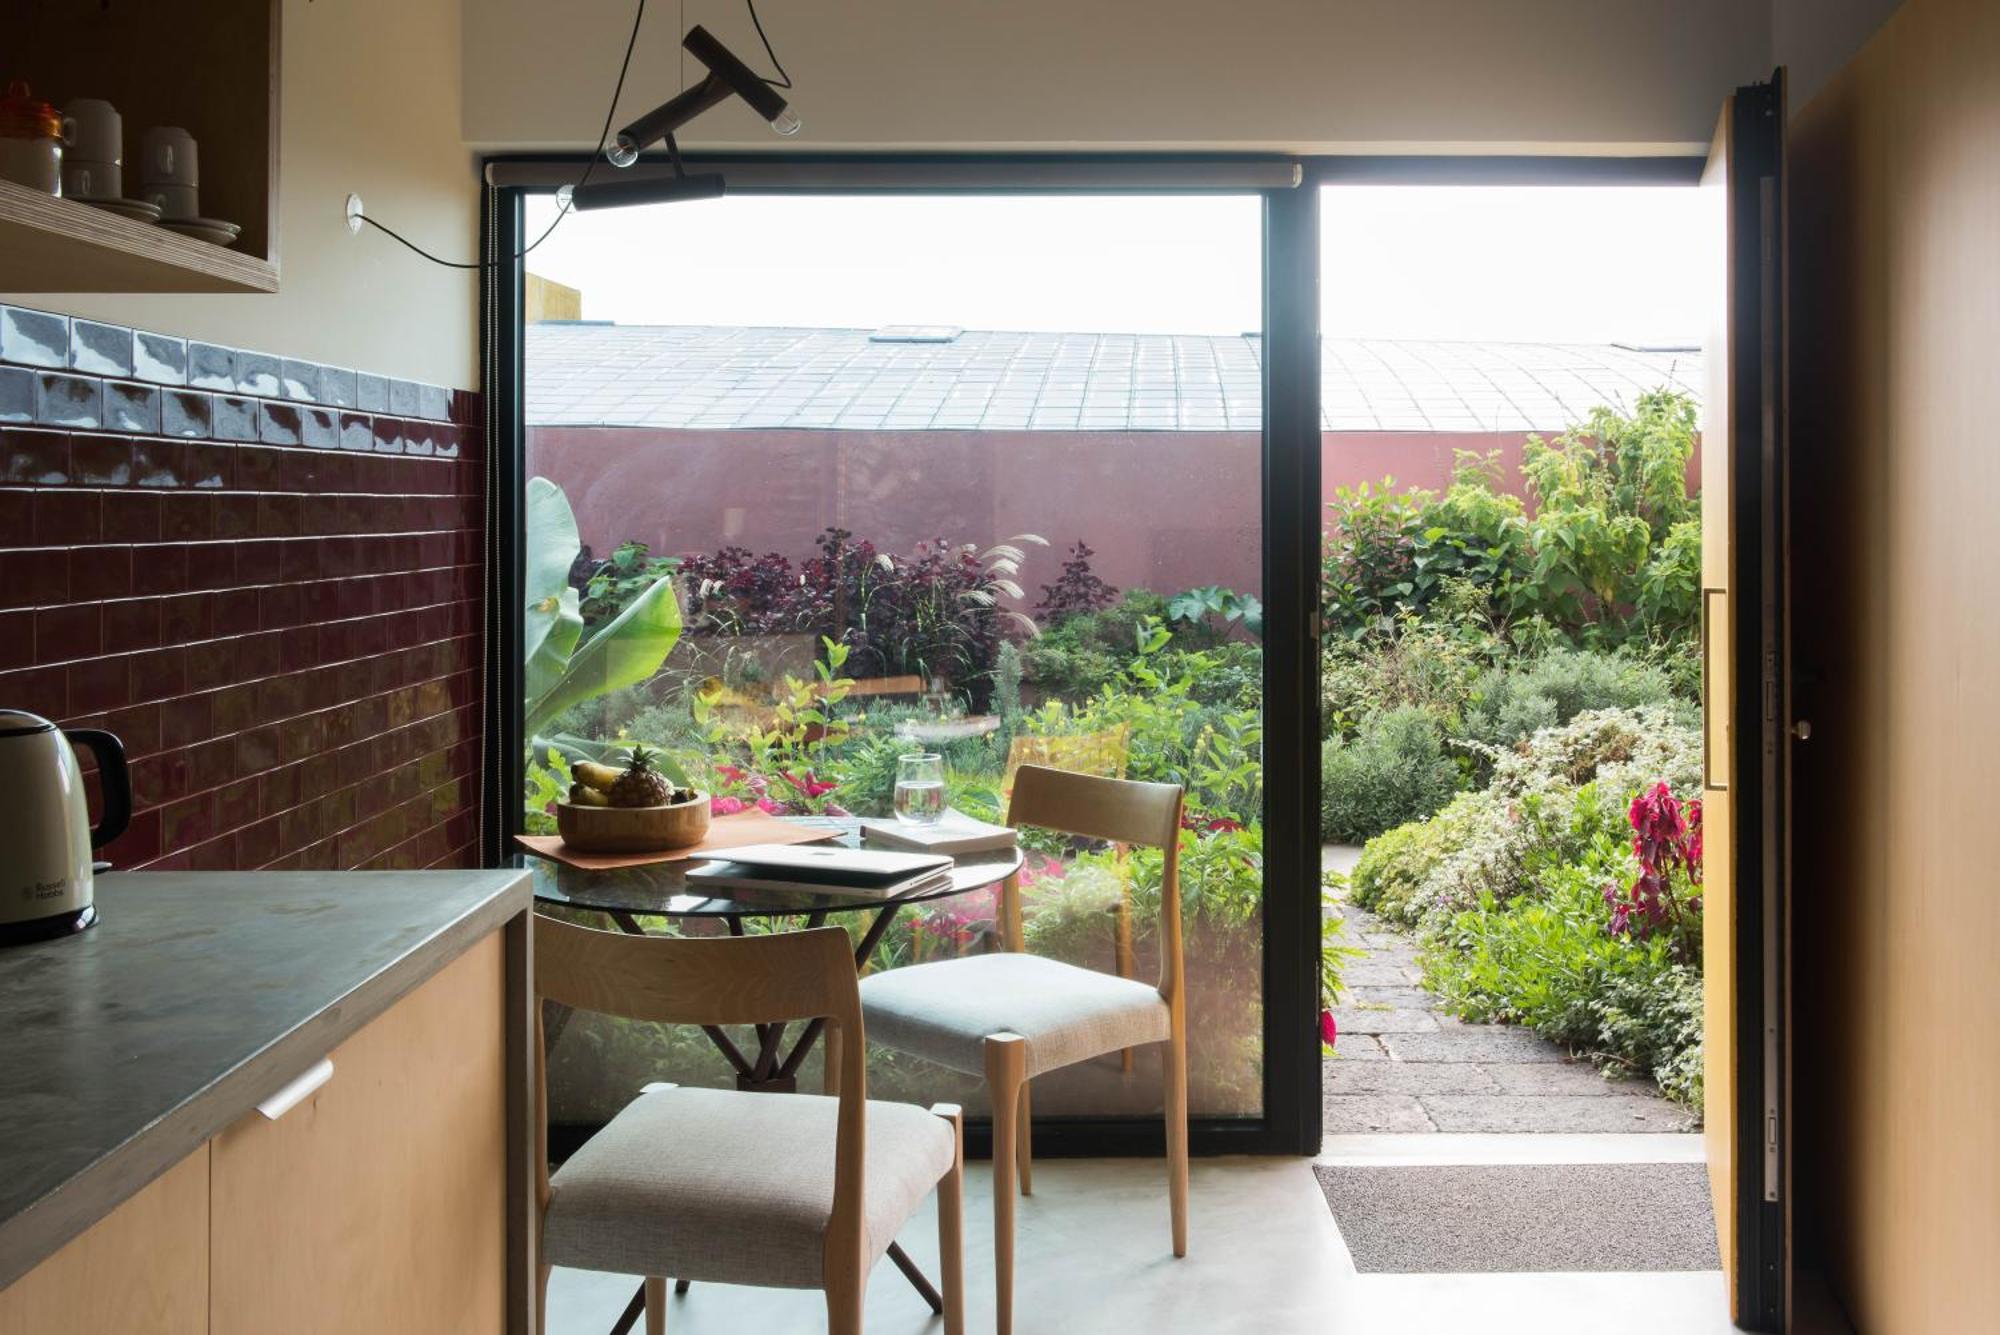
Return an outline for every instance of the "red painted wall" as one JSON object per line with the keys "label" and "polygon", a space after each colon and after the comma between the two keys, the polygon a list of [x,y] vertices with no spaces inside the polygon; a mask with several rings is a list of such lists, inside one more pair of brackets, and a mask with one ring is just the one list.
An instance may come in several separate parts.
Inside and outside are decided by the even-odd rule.
{"label": "red painted wall", "polygon": [[[1080,538],[1096,550],[1094,569],[1113,585],[1169,592],[1212,583],[1252,592],[1261,589],[1259,434],[1251,433],[982,431],[978,432],[714,431],[542,426],[528,432],[528,471],[556,480],[569,496],[586,543],[602,556],[624,540],[643,540],[656,552],[712,551],[731,544],[795,557],[809,554],[814,535],[834,525],[897,550],[936,536],[984,544],[1026,532],[1048,538],[1052,552],[1033,555],[1024,572],[1030,602],[1059,569],[1058,552]],[[1322,436],[1323,496],[1330,501],[1337,487],[1393,477],[1398,487],[1443,489],[1458,450],[1499,451],[1513,490],[1520,491],[1518,467],[1526,433],[1329,432]]]}
{"label": "red painted wall", "polygon": [[[477,864],[483,465],[475,395],[430,390],[442,421],[174,388],[177,405],[211,437],[229,412],[258,438],[233,442],[38,426],[0,427],[0,705],[119,734],[131,759],[136,811],[130,830],[103,854],[121,868],[206,869],[468,866]],[[330,437],[314,448],[265,441]]]}

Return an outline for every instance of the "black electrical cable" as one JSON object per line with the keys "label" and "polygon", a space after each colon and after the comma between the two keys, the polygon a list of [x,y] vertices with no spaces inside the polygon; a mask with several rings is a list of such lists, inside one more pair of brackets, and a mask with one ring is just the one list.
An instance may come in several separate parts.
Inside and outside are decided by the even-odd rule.
{"label": "black electrical cable", "polygon": [[[431,253],[365,213],[359,215],[361,221],[383,233],[425,259],[445,267],[464,270],[480,269],[518,261],[545,242],[571,210],[571,203],[566,198],[548,228],[532,243],[511,257],[500,260],[465,262],[450,261]],[[638,0],[634,21],[597,147],[572,190],[580,188],[587,183],[609,140],[610,133],[645,11],[646,0]]]}
{"label": "black electrical cable", "polygon": [[766,35],[755,7],[754,0],[746,0],[746,6],[754,26],[771,62],[778,72],[779,78],[763,80],[769,85],[789,90],[793,89],[793,82],[777,57],[770,41]]}

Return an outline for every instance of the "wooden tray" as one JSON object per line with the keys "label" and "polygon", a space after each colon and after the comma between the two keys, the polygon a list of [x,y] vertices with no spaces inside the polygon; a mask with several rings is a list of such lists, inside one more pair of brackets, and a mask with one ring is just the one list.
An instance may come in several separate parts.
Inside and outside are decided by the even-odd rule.
{"label": "wooden tray", "polygon": [[568,847],[559,836],[516,835],[517,844],[529,854],[581,870],[610,870],[646,866],[712,855],[731,848],[767,843],[807,843],[837,838],[840,831],[781,819],[755,809],[713,819],[707,836],[697,844],[682,848],[641,853],[611,854],[586,853]]}

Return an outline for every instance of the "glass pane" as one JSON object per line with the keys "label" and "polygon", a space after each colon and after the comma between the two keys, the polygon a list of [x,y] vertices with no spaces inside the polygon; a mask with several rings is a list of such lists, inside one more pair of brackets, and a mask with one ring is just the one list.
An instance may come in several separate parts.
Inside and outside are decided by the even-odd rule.
{"label": "glass pane", "polygon": [[[1022,762],[1187,785],[1190,816],[1182,847],[1194,1113],[1261,1113],[1261,202],[1255,198],[763,196],[571,216],[532,257],[526,338],[527,474],[554,484],[575,524],[529,533],[529,561],[551,625],[573,595],[585,652],[662,579],[677,596],[684,622],[663,660],[634,656],[630,683],[551,710],[530,704],[529,826],[546,830],[577,758],[619,759],[633,741],[659,747],[671,772],[711,795],[717,815],[746,808],[891,819],[900,757],[939,753],[948,805],[981,820],[1003,820],[1013,772]],[[1028,951],[1152,985],[1160,978],[1160,856],[1027,831],[1021,890]],[[551,1056],[556,1121],[601,1121],[647,1080],[726,1084],[730,1072],[704,1033],[577,1018]],[[902,912],[867,962],[883,970],[996,949],[998,894],[990,890]],[[1141,1047],[1036,1080],[1037,1116],[1157,1112],[1162,1099],[1157,1049]],[[983,1106],[976,1080],[879,1047],[871,1052],[871,1094]],[[540,235],[554,204],[531,206],[526,234]],[[874,910],[836,915],[858,938]],[[803,1087],[817,1088],[817,1057],[800,1070]]]}

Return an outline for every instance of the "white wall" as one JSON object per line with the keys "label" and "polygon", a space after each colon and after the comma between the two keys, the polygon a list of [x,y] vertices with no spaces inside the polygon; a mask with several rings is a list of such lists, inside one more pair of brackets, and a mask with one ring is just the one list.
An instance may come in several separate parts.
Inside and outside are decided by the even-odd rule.
{"label": "white wall", "polygon": [[105,319],[163,332],[460,387],[478,385],[476,278],[423,262],[378,233],[349,236],[342,215],[347,192],[359,192],[370,210],[420,243],[453,259],[476,257],[478,182],[474,161],[459,134],[460,0],[285,0],[282,16],[280,292],[273,295],[22,295],[3,298],[24,305]]}
{"label": "white wall", "polygon": [[1788,66],[1791,107],[1796,110],[1810,100],[1899,6],[1903,0],[1770,0],[1772,15],[1772,43],[1775,62]]}
{"label": "white wall", "polygon": [[[782,142],[736,104],[709,113],[684,138],[688,147],[1039,149],[1198,148],[1327,152],[1443,150],[1648,153],[1705,151],[1721,99],[1734,87],[1768,75],[1772,30],[1767,0],[1090,0],[762,0],[764,25],[795,79],[804,132]],[[471,144],[494,149],[586,147],[595,142],[632,16],[633,0],[466,0],[464,130]],[[676,4],[658,0],[650,7],[620,112],[628,119],[681,87]],[[686,0],[684,12],[761,69],[764,58],[740,0]]]}

